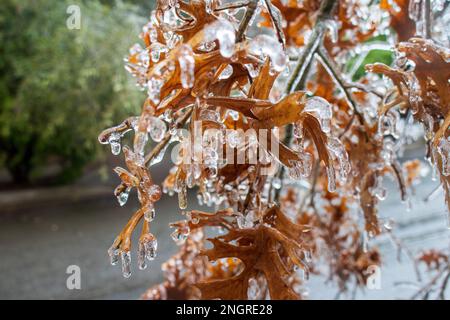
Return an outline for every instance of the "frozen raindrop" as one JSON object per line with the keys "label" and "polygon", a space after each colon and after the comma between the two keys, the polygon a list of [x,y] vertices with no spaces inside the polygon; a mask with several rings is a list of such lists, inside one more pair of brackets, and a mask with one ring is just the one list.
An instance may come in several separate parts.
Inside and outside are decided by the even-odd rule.
{"label": "frozen raindrop", "polygon": [[156,142],[160,142],[164,137],[167,131],[167,127],[164,121],[156,117],[151,117],[149,121],[148,127],[147,130],[149,133],[151,138]]}
{"label": "frozen raindrop", "polygon": [[287,63],[287,57],[284,51],[282,45],[278,41],[271,37],[267,35],[261,34],[263,35],[257,35],[251,42],[249,48],[249,53],[262,57],[262,58],[269,57],[271,61],[271,66],[275,72],[281,72],[285,67]]}
{"label": "frozen raindrop", "polygon": [[154,207],[152,203],[148,203],[143,209],[145,210],[144,213],[144,219],[149,222],[153,221],[155,217],[156,213]]}
{"label": "frozen raindrop", "polygon": [[216,39],[218,40],[220,47],[220,52],[223,57],[229,58],[233,55],[234,51],[236,37],[234,28],[232,24],[228,20],[220,19],[215,22],[207,26],[204,30],[205,36],[204,41],[209,42],[213,41]]}
{"label": "frozen raindrop", "polygon": [[181,71],[181,81],[183,88],[188,89],[193,87],[195,78],[195,61],[193,52],[191,47],[187,44],[183,44],[179,50],[179,54],[178,59]]}
{"label": "frozen raindrop", "polygon": [[121,148],[121,143],[120,141],[121,137],[120,133],[116,132],[111,133],[111,134],[108,139],[108,143],[109,143],[111,147],[111,151],[113,155],[117,155],[120,154]]}
{"label": "frozen raindrop", "polygon": [[120,206],[124,206],[126,203],[129,197],[129,192],[130,194],[131,189],[132,188],[128,187],[126,189],[121,192],[117,195],[117,199],[119,203]]}
{"label": "frozen raindrop", "polygon": [[327,100],[321,97],[316,96],[309,98],[306,102],[305,106],[304,111],[312,114],[316,116],[319,121],[321,125],[322,131],[326,133],[329,133],[331,129],[332,107]]}
{"label": "frozen raindrop", "polygon": [[129,251],[123,251],[121,252],[122,270],[122,274],[125,278],[129,278],[131,275],[131,255]]}

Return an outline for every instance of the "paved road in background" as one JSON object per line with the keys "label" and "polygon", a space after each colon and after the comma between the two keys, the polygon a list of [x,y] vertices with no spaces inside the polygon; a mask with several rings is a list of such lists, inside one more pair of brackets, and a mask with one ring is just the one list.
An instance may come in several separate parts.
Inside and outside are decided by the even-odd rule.
{"label": "paved road in background", "polygon": [[[127,221],[132,211],[136,199],[130,198],[130,204],[122,208],[118,206],[113,197],[96,201],[66,205],[49,208],[42,206],[13,213],[0,214],[0,299],[7,299],[137,299],[145,289],[161,280],[160,264],[177,249],[170,237],[169,222],[180,219],[176,198],[165,197],[158,205],[156,223],[153,224],[153,231],[158,238],[158,258],[144,271],[139,271],[134,263],[132,276],[128,279],[122,278],[119,266],[110,266],[106,252],[118,232]],[[449,243],[449,232],[446,227],[444,202],[442,193],[426,204],[419,200],[433,189],[437,183],[427,179],[416,191],[419,196],[413,203],[413,211],[407,212],[405,206],[398,199],[398,193],[395,188],[390,187],[389,198],[383,203],[380,214],[386,216],[394,215],[399,223],[397,233],[416,253],[423,247],[446,247]],[[405,256],[402,264],[396,261],[396,251],[387,239],[381,239],[377,244],[381,247],[385,263],[382,269],[382,290],[375,290],[358,293],[357,298],[407,298],[413,292],[411,288],[401,288],[393,285],[393,281],[414,280],[413,270]],[[336,292],[335,287],[325,285],[323,277],[312,277],[308,284],[312,298],[333,298]],[[81,267],[82,289],[70,291],[66,287],[66,268],[70,265],[77,265]]]}

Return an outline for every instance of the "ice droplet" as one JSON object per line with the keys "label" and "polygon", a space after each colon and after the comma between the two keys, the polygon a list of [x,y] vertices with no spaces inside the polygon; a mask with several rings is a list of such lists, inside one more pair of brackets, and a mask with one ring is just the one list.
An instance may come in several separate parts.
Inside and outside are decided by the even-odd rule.
{"label": "ice droplet", "polygon": [[329,133],[331,129],[332,107],[327,100],[321,97],[313,96],[307,100],[305,106],[304,111],[312,114],[316,116],[319,121],[321,125],[322,131],[325,133]]}
{"label": "ice droplet", "polygon": [[109,143],[111,147],[111,151],[113,155],[117,155],[120,154],[121,150],[121,144],[120,139],[121,141],[121,137],[120,133],[116,132],[112,132],[108,139],[108,143]]}
{"label": "ice droplet", "polygon": [[213,41],[216,39],[218,40],[220,47],[220,52],[223,57],[229,58],[233,55],[234,51],[236,37],[234,28],[232,24],[228,20],[220,19],[215,22],[207,26],[204,30],[205,36],[204,41],[209,42]]}
{"label": "ice droplet", "polygon": [[285,53],[281,44],[275,39],[267,35],[261,34],[255,37],[250,43],[249,49],[249,53],[259,56],[263,59],[268,56],[271,61],[271,66],[275,72],[281,72],[285,67],[287,63],[287,57]]}
{"label": "ice droplet", "polygon": [[181,81],[183,88],[188,89],[193,87],[195,78],[195,73],[194,75],[195,67],[195,61],[193,51],[191,47],[187,44],[183,44],[179,50],[179,54],[178,59],[181,71]]}
{"label": "ice droplet", "polygon": [[175,230],[171,235],[172,239],[178,244],[181,244],[185,242],[190,232],[190,229],[188,225],[186,224],[182,226],[175,229]]}
{"label": "ice droplet", "polygon": [[155,217],[156,213],[154,208],[153,203],[149,203],[142,209],[146,210],[144,212],[144,219],[149,222],[153,221]]}
{"label": "ice droplet", "polygon": [[149,121],[148,127],[147,130],[149,133],[151,138],[156,142],[160,142],[164,137],[167,131],[167,127],[164,121],[156,117],[151,117]]}
{"label": "ice droplet", "polygon": [[122,269],[122,273],[123,277],[128,278],[131,276],[131,255],[129,251],[122,251],[121,253]]}
{"label": "ice droplet", "polygon": [[132,188],[128,187],[127,188],[117,195],[117,199],[119,203],[120,206],[124,206],[128,200],[131,189]]}

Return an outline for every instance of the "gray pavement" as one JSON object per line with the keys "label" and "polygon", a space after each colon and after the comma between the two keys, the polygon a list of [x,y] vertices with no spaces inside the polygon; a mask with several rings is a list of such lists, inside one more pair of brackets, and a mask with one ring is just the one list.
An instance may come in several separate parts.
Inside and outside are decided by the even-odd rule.
{"label": "gray pavement", "polygon": [[[170,238],[169,222],[180,218],[176,197],[165,196],[157,207],[157,217],[152,229],[159,241],[158,258],[144,271],[139,271],[133,262],[133,275],[128,280],[122,277],[119,266],[110,266],[106,252],[115,236],[127,221],[137,200],[130,196],[129,204],[121,208],[112,196],[81,202],[49,206],[43,205],[0,214],[0,299],[136,299],[148,287],[162,280],[160,265],[176,250],[176,246]],[[422,248],[433,247],[444,248],[449,246],[449,232],[446,227],[444,201],[442,191],[430,202],[424,203],[420,200],[433,189],[437,182],[427,179],[417,189],[412,211],[407,212],[405,205],[398,200],[398,192],[392,183],[389,188],[389,197],[383,202],[380,212],[382,216],[394,216],[398,223],[397,233],[416,254]],[[385,299],[408,298],[413,292],[412,288],[404,288],[394,285],[395,281],[414,280],[414,272],[406,256],[401,263],[396,260],[396,251],[388,239],[383,237],[369,245],[379,245],[382,251],[384,262],[382,269],[382,290],[358,292],[356,299]],[[324,285],[324,277],[314,275],[307,284],[312,299],[333,298],[337,289],[332,285]],[[66,267],[75,264],[81,267],[81,290],[67,290],[66,285]],[[196,205],[192,198],[190,205]]]}

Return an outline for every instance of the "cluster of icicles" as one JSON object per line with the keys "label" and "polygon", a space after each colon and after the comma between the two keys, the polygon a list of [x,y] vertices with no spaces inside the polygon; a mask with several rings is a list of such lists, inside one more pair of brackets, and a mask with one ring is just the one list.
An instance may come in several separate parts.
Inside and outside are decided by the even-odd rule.
{"label": "cluster of icicles", "polygon": [[[180,36],[171,31],[164,32],[164,43],[158,41],[157,27],[158,23],[154,12],[149,23],[144,28],[144,33],[150,34],[151,44],[147,49],[136,43],[130,50],[130,54],[136,57],[135,61],[126,60],[126,69],[135,76],[140,87],[146,90],[149,99],[157,106],[167,97],[161,97],[160,92],[169,74],[174,71],[178,62],[182,87],[188,89],[193,87],[195,79],[195,61],[192,48],[187,44],[183,44]],[[143,171],[162,160],[170,142],[183,142],[184,137],[177,128],[175,120],[170,112],[166,112],[160,116],[147,118],[147,132],[138,129],[139,117],[131,117],[118,126],[106,130],[98,137],[101,144],[109,144],[114,155],[118,155],[123,150],[128,161]],[[217,147],[224,143],[230,148],[238,148],[243,142],[238,133],[231,130],[227,134],[209,135],[205,133],[202,138],[201,151],[204,159],[200,164],[195,157],[195,149],[190,164],[175,163],[187,166],[186,178],[180,181],[177,179],[173,190],[164,188],[162,192],[178,194],[179,206],[183,211],[187,206],[187,188],[193,188],[202,177],[202,168],[208,168],[209,175],[205,188],[198,193],[199,205],[226,205],[228,199],[243,199],[251,186],[244,182],[236,186],[230,184],[223,187],[228,194],[218,194],[215,190],[215,182],[221,179],[218,175],[218,171],[225,163],[219,159]],[[333,107],[325,99],[318,97],[311,97],[306,100],[304,111],[313,115],[319,120],[322,130],[327,136],[327,150],[332,161],[326,169],[328,180],[328,191],[335,192],[337,183],[343,184],[349,179],[351,172],[349,158],[344,146],[340,140],[332,135],[332,125]],[[220,19],[204,29],[204,41],[200,48],[204,53],[218,49],[223,57],[233,57],[236,44],[235,26],[228,20]],[[288,60],[285,52],[277,40],[267,35],[259,35],[250,41],[249,53],[259,57],[264,61],[266,57],[270,58],[272,71],[279,72],[288,69]],[[308,140],[304,139],[302,124],[294,124],[292,149],[297,152],[300,160],[291,162],[288,171],[289,177],[296,181],[310,177],[314,157],[306,151]],[[149,182],[142,181],[144,188],[137,188],[139,197],[145,211],[144,219],[149,222],[155,218],[154,200],[158,200],[161,195],[161,188]],[[157,249],[157,241],[154,235],[150,233],[140,238],[138,253],[138,265],[140,269],[146,269],[146,260],[154,260]],[[400,118],[398,111],[392,110],[380,118],[379,135],[398,137],[399,133],[397,124]],[[201,119],[223,124],[228,116],[237,121],[241,115],[237,111],[228,110],[223,116],[218,110],[214,110],[205,105],[201,112]],[[131,252],[124,252],[113,245],[108,251],[112,264],[116,264],[121,257],[123,275],[128,278],[131,273]],[[442,159],[443,175],[450,175],[450,142],[448,138],[440,141],[435,151]],[[150,138],[157,143],[162,141],[169,131],[171,136],[169,141],[152,160],[146,163],[144,149]],[[188,222],[197,223],[196,219],[191,217],[189,212],[185,212],[186,220],[184,224],[179,224],[171,236],[176,243],[184,243],[190,232]],[[247,215],[238,217],[237,222],[240,228],[253,228],[257,208],[255,203],[255,210],[250,209]],[[115,189],[115,194],[121,207],[127,202],[132,186],[122,184]],[[370,192],[382,201],[386,197],[386,191],[382,185],[381,175]],[[121,145],[121,140],[128,131],[135,131],[133,150]],[[394,145],[388,141],[384,145],[384,159],[388,164],[394,157]],[[265,190],[281,188],[282,183],[278,177],[274,176],[266,182]],[[168,59],[160,60],[161,54],[166,54],[176,48],[178,51],[177,62]],[[233,69],[229,64],[220,75],[220,79],[227,79],[232,75]],[[251,77],[257,77],[259,70],[251,64],[247,64],[247,68]],[[154,76],[150,79],[145,78],[151,61],[156,64],[153,68]],[[263,192],[259,201],[269,203],[268,192]],[[279,160],[267,153],[264,156],[268,162]],[[127,174],[122,168],[115,168],[118,175]],[[169,13],[167,25],[175,23]],[[255,170],[255,166],[249,166],[248,172]],[[203,103],[196,100],[197,105]],[[256,137],[252,141],[258,143]]]}

